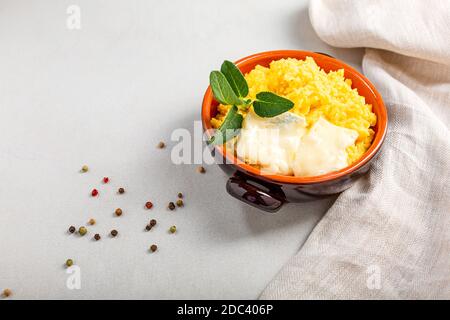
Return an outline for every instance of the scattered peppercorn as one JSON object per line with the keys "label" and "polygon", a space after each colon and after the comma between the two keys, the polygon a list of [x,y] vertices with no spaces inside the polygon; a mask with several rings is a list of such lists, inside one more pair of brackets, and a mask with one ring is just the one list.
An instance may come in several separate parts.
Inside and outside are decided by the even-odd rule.
{"label": "scattered peppercorn", "polygon": [[169,202],[168,207],[168,209],[173,210],[175,209],[175,204],[173,202]]}
{"label": "scattered peppercorn", "polygon": [[123,194],[125,191],[123,187],[121,187],[118,189],[118,193],[120,194]]}
{"label": "scattered peppercorn", "polygon": [[96,222],[96,220],[92,218],[88,221],[89,226],[90,225],[94,225]]}
{"label": "scattered peppercorn", "polygon": [[89,169],[87,165],[83,165],[81,169],[82,172],[87,172]]}
{"label": "scattered peppercorn", "polygon": [[145,229],[148,231],[150,231],[152,228],[152,226],[150,225],[146,225]]}
{"label": "scattered peppercorn", "polygon": [[4,289],[2,293],[3,297],[7,298],[8,297],[12,295],[12,291],[9,289]]}
{"label": "scattered peppercorn", "polygon": [[78,231],[81,236],[83,236],[87,233],[87,229],[83,226],[81,227],[80,227]]}
{"label": "scattered peppercorn", "polygon": [[71,267],[73,264],[73,260],[71,259],[67,259],[66,261],[66,265],[67,267]]}
{"label": "scattered peppercorn", "polygon": [[197,168],[198,172],[203,174],[204,172],[205,174],[206,170],[203,166],[201,166]]}
{"label": "scattered peppercorn", "polygon": [[174,225],[169,228],[170,233],[175,233],[177,230],[176,226]]}
{"label": "scattered peppercorn", "polygon": [[150,246],[150,250],[153,252],[155,252],[157,249],[158,248],[157,245],[154,244]]}
{"label": "scattered peppercorn", "polygon": [[76,229],[74,226],[70,226],[68,230],[70,234],[71,233],[73,233],[77,230]]}
{"label": "scattered peppercorn", "polygon": [[109,182],[109,178],[108,177],[104,177],[103,179],[103,183],[105,183],[105,184]]}
{"label": "scattered peppercorn", "polygon": [[165,143],[162,141],[158,143],[157,147],[161,149],[164,148],[165,148]]}
{"label": "scattered peppercorn", "polygon": [[91,192],[91,195],[94,197],[98,195],[98,190],[97,189],[93,189]]}
{"label": "scattered peppercorn", "polygon": [[95,234],[94,237],[95,240],[98,241],[102,238],[101,237],[99,234]]}
{"label": "scattered peppercorn", "polygon": [[183,198],[183,194],[181,192],[179,193],[178,194],[178,198],[181,198],[179,199]]}
{"label": "scattered peppercorn", "polygon": [[153,207],[153,203],[149,201],[147,202],[146,202],[145,206],[147,209],[151,209]]}
{"label": "scattered peppercorn", "polygon": [[155,226],[157,223],[158,222],[154,219],[150,220],[150,223],[149,223],[151,227]]}
{"label": "scattered peppercorn", "polygon": [[176,205],[179,207],[185,206],[184,205],[184,204],[183,200],[180,199],[176,201]]}
{"label": "scattered peppercorn", "polygon": [[118,208],[115,210],[116,217],[117,216],[121,216],[123,212],[122,213],[122,209]]}
{"label": "scattered peppercorn", "polygon": [[111,232],[111,236],[114,237],[116,237],[118,235],[118,231],[116,230],[112,230]]}

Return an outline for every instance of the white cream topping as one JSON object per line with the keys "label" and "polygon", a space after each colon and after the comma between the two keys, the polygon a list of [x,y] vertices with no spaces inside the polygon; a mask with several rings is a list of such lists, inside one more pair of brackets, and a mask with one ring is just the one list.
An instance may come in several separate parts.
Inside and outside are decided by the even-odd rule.
{"label": "white cream topping", "polygon": [[306,121],[304,117],[288,112],[272,118],[263,118],[250,111],[244,119],[242,129],[238,138],[236,150],[238,157],[253,165],[259,165],[265,174],[274,174],[293,175],[292,165],[295,158],[295,153],[298,147],[301,138],[306,131]]}
{"label": "white cream topping", "polygon": [[358,136],[358,132],[354,130],[334,125],[321,117],[311,128],[307,134],[303,136],[298,147],[295,160],[293,165],[293,169],[295,176],[314,176],[324,174],[344,168],[348,165],[346,148],[354,144]]}
{"label": "white cream topping", "polygon": [[342,169],[347,166],[347,155],[346,148],[354,144],[358,136],[356,131],[334,125],[321,117],[308,131],[306,127],[306,119],[302,116],[287,112],[272,118],[261,118],[251,110],[245,117],[240,135],[237,140],[236,149],[238,157],[250,164],[260,166],[264,174],[273,174],[303,176],[314,176]]}

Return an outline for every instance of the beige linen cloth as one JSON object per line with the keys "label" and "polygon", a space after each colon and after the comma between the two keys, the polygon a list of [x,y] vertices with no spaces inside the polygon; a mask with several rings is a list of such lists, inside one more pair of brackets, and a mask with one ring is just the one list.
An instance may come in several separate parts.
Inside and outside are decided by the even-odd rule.
{"label": "beige linen cloth", "polygon": [[280,272],[260,296],[264,299],[373,299],[421,299],[450,298],[450,62],[450,1],[428,0],[311,0],[310,7],[311,22],[319,37],[332,46],[341,47],[366,47],[362,70],[383,95],[389,114],[389,129],[382,153],[373,165],[370,172],[353,187],[342,194],[313,231],[299,252]]}

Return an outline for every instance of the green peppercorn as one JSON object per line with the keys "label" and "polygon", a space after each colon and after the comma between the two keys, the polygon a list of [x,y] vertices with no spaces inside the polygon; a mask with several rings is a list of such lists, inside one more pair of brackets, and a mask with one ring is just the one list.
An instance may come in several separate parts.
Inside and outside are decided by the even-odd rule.
{"label": "green peppercorn", "polygon": [[177,230],[176,226],[174,225],[169,228],[170,233],[175,233]]}
{"label": "green peppercorn", "polygon": [[67,267],[71,267],[73,264],[73,260],[71,259],[67,259],[66,261],[66,265]]}
{"label": "green peppercorn", "polygon": [[87,231],[86,227],[82,226],[83,227],[80,227],[78,231],[81,236],[84,236],[87,232]]}
{"label": "green peppercorn", "polygon": [[183,194],[181,192],[179,193],[178,194],[178,198],[181,198],[179,199],[183,198]]}
{"label": "green peppercorn", "polygon": [[87,165],[83,165],[81,169],[82,172],[87,172],[89,169]]}
{"label": "green peppercorn", "polygon": [[184,204],[183,200],[179,199],[176,201],[176,205],[179,207],[185,206],[184,205]]}

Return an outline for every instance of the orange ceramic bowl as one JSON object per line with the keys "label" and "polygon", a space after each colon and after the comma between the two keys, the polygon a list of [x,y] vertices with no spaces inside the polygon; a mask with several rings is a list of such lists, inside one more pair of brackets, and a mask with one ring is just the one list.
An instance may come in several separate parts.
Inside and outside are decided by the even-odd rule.
{"label": "orange ceramic bowl", "polygon": [[[372,144],[360,159],[351,165],[341,170],[317,176],[307,177],[301,177],[277,175],[262,175],[259,169],[236,159],[235,155],[225,150],[221,145],[212,149],[216,156],[223,158],[220,163],[228,163],[220,166],[232,176],[227,184],[227,190],[233,196],[251,205],[267,211],[276,211],[286,202],[295,202],[340,192],[350,187],[356,179],[367,171],[371,162],[380,150],[386,134],[388,121],[386,109],[381,96],[374,86],[367,78],[350,66],[328,55],[314,52],[291,50],[281,50],[259,53],[243,58],[234,62],[244,74],[250,72],[256,65],[269,66],[270,62],[284,58],[294,58],[302,60],[309,56],[313,58],[319,66],[327,72],[344,68],[344,77],[352,80],[352,87],[357,89],[359,94],[365,97],[366,103],[371,104],[374,112],[377,117],[377,122],[374,128],[375,134]],[[202,108],[202,121],[204,130],[212,129],[211,120],[217,113],[217,103],[214,99],[211,88],[209,86],[204,96]]]}

